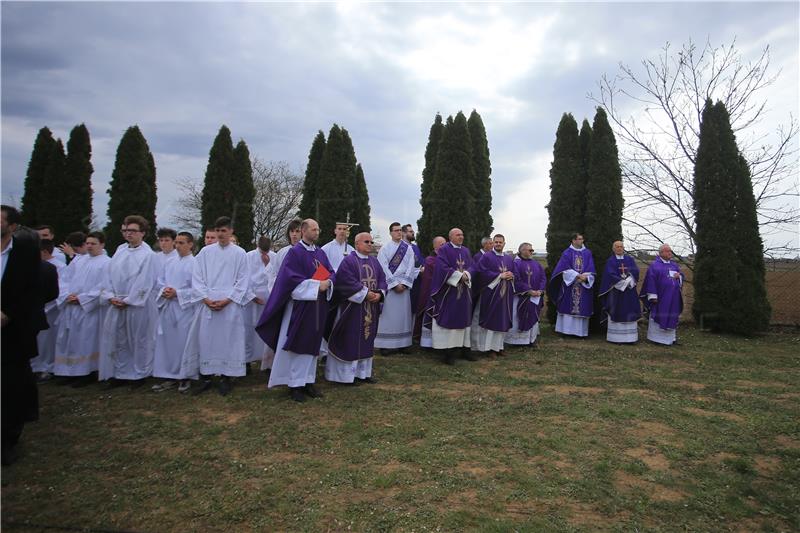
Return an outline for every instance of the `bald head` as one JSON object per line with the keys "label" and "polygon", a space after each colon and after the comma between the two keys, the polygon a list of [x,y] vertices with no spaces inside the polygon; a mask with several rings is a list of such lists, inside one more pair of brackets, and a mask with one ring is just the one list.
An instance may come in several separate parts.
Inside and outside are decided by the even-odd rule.
{"label": "bald head", "polygon": [[448,237],[451,243],[458,246],[463,245],[464,235],[462,230],[458,228],[454,228],[449,231]]}
{"label": "bald head", "polygon": [[306,243],[310,244],[314,243],[318,239],[320,230],[318,223],[313,219],[309,218],[302,221],[300,229],[301,231],[302,238]]}
{"label": "bald head", "polygon": [[615,255],[620,256],[624,254],[625,252],[623,241],[619,240],[613,243],[612,248],[613,251]]}
{"label": "bald head", "polygon": [[355,240],[355,248],[357,252],[363,255],[368,255],[372,252],[373,248],[373,240],[371,234],[368,232],[361,232],[356,235]]}
{"label": "bald head", "polygon": [[659,248],[659,255],[662,259],[667,260],[667,261],[672,259],[673,254],[671,248],[668,244],[662,244]]}
{"label": "bald head", "polygon": [[444,244],[445,244],[446,240],[443,236],[437,236],[433,239],[432,243],[434,252],[437,252],[440,247]]}

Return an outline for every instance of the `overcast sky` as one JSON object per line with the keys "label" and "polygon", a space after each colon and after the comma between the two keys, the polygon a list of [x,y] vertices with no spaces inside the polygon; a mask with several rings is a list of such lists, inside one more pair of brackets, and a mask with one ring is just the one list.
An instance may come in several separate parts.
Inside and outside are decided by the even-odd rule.
{"label": "overcast sky", "polygon": [[619,62],[633,64],[657,54],[668,40],[678,47],[689,40],[726,44],[735,38],[745,57],[756,58],[764,46],[771,45],[773,69],[784,71],[767,93],[770,111],[761,127],[768,130],[798,114],[799,3],[627,3],[430,4],[101,3],[2,3],[2,201],[18,203],[36,131],[45,125],[66,142],[71,127],[82,122],[89,128],[93,150],[94,210],[100,221],[105,221],[108,187],[118,141],[129,126],[138,123],[154,155],[158,171],[158,224],[169,225],[176,206],[175,180],[185,177],[203,179],[209,150],[221,124],[229,126],[235,141],[243,137],[255,157],[287,161],[294,170],[303,173],[310,145],[318,129],[326,133],[334,122],[348,129],[364,169],[371,200],[373,227],[386,239],[386,225],[393,220],[417,224],[419,187],[429,129],[436,113],[480,112],[487,130],[493,173],[493,213],[496,229],[506,234],[511,247],[526,239],[543,252],[549,194],[549,170],[556,127],[563,111],[573,112],[578,122],[595,114],[588,96],[604,73],[616,74]]}

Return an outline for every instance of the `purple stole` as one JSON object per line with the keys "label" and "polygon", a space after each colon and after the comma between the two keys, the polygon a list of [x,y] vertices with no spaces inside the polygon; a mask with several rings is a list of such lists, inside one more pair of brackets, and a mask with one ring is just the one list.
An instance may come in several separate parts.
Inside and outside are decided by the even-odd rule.
{"label": "purple stole", "polygon": [[369,303],[366,298],[359,304],[346,299],[358,293],[365,287],[372,291],[388,290],[384,272],[378,260],[374,257],[360,258],[354,251],[342,261],[337,272],[335,291],[340,298],[339,314],[328,338],[328,348],[330,355],[339,360],[349,362],[372,357],[374,349],[374,340],[377,332],[382,306],[381,302]]}
{"label": "purple stole", "polygon": [[635,322],[641,317],[641,308],[639,298],[635,287],[621,292],[614,289],[614,285],[622,280],[624,275],[632,277],[637,284],[639,279],[639,270],[633,258],[625,254],[621,260],[613,254],[606,262],[599,294],[604,313],[601,319],[602,322],[608,318],[615,322]]}
{"label": "purple stole", "polygon": [[[302,282],[312,278],[319,264],[323,265],[331,274],[330,280],[334,283],[335,275],[325,252],[318,247],[311,251],[307,250],[301,241],[292,247],[287,253],[281,266],[274,286],[261,317],[255,329],[264,342],[273,350],[277,352],[280,329],[284,310],[291,298],[291,293]],[[287,342],[280,348],[297,353],[318,355],[325,326],[328,304],[325,293],[319,293],[316,301],[293,301],[293,305],[287,333]]]}
{"label": "purple stole", "polygon": [[501,332],[507,332],[512,327],[513,298],[515,290],[513,280],[502,280],[493,288],[489,288],[489,284],[500,274],[507,271],[511,271],[516,279],[518,275],[512,257],[504,255],[499,256],[493,251],[484,254],[476,268],[476,277],[480,277],[481,290],[479,302],[480,307],[479,320],[480,327],[494,331]]}
{"label": "purple stole", "polygon": [[[676,262],[672,261],[665,263],[658,256],[650,265],[646,273],[640,297],[643,301],[646,309],[650,310],[650,316],[662,329],[675,329],[678,324],[680,315],[683,309],[683,303],[681,291],[681,281],[670,276],[671,272],[680,272],[680,268]],[[657,294],[658,301],[656,305],[651,304],[647,297],[648,293]],[[684,278],[682,272],[680,277]]]}
{"label": "purple stole", "polygon": [[448,278],[456,271],[462,272],[467,271],[472,275],[472,259],[469,249],[464,246],[457,248],[448,242],[439,248],[436,258],[436,264],[431,285],[431,298],[429,307],[426,311],[426,324],[430,324],[432,319],[436,319],[438,326],[449,329],[463,329],[470,326],[472,321],[472,294],[470,288],[461,280],[456,287],[447,283]]}
{"label": "purple stole", "polygon": [[393,275],[402,262],[408,249],[408,244],[406,240],[401,240],[395,253],[389,261],[388,264],[388,268]]}
{"label": "purple stole", "polygon": [[569,246],[563,253],[552,274],[549,286],[550,299],[555,302],[559,313],[587,318],[593,314],[593,300],[592,289],[586,289],[576,280],[570,287],[564,283],[562,275],[564,271],[572,269],[579,273],[596,273],[591,252],[585,247],[578,251]]}
{"label": "purple stole", "polygon": [[534,259],[525,259],[518,257],[514,260],[519,277],[519,282],[515,285],[519,299],[517,306],[518,331],[529,331],[539,320],[540,313],[544,303],[544,298],[542,294],[538,305],[530,301],[530,296],[519,294],[531,290],[545,291],[546,279],[544,270],[540,264]]}

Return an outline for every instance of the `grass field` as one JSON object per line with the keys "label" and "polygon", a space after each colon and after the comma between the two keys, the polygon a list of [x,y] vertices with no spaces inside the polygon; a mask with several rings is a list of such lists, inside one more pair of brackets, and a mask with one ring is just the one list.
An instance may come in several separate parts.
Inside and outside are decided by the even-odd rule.
{"label": "grass field", "polygon": [[42,418],[25,429],[20,462],[2,472],[2,527],[9,531],[53,531],[42,526],[133,531],[605,531],[796,531],[800,529],[800,339],[797,334],[773,334],[753,340],[715,335],[684,327],[678,346],[668,348],[642,343],[632,347],[609,345],[600,339],[566,340],[544,331],[540,350],[510,350],[508,357],[448,367],[426,352],[375,359],[377,384],[351,387],[321,384],[325,398],[298,405],[288,400],[285,389],[265,391],[263,375],[245,377],[227,398],[211,392],[199,397],[125,389],[106,390],[99,384],[81,390],[52,384],[41,386]]}

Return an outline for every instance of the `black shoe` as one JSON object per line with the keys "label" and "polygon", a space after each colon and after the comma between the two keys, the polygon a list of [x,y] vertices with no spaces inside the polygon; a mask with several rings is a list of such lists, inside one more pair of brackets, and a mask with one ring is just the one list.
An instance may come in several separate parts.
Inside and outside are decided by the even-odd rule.
{"label": "black shoe", "polygon": [[310,397],[311,398],[322,398],[323,394],[315,388],[313,384],[306,384],[304,388],[303,389],[306,395]]}
{"label": "black shoe", "polygon": [[455,365],[456,359],[456,355],[454,349],[449,349],[445,350],[445,356],[444,360],[445,364],[450,365]]}
{"label": "black shoe", "polygon": [[408,354],[410,353],[410,349],[407,347],[405,347],[398,350],[397,349],[397,353],[404,354]]}
{"label": "black shoe", "polygon": [[466,360],[471,361],[477,361],[480,359],[468,349],[467,348],[463,348],[461,352],[461,357]]}
{"label": "black shoe", "polygon": [[250,362],[245,364],[246,372],[246,376],[247,376],[251,375],[252,371]]}
{"label": "black shoe", "polygon": [[110,378],[108,382],[108,384],[106,388],[108,390],[120,387],[126,385],[126,381],[115,378]]}
{"label": "black shoe", "polygon": [[366,377],[368,378],[355,378],[355,382],[361,384],[361,383],[374,384],[378,383],[378,380],[375,379],[371,377]]}
{"label": "black shoe", "polygon": [[379,354],[382,356],[389,356],[393,354],[394,352],[394,350],[386,349],[379,349]]}
{"label": "black shoe", "polygon": [[144,379],[131,380],[130,385],[131,390],[134,390],[139,388],[145,384],[146,379],[142,378]]}
{"label": "black shoe", "polygon": [[90,385],[96,382],[96,377],[91,374],[84,376],[80,377],[71,384],[71,388],[82,388]]}
{"label": "black shoe", "polygon": [[290,397],[294,402],[302,403],[306,401],[306,397],[303,391],[303,388],[299,387],[290,387],[289,392]]}
{"label": "black shoe", "polygon": [[2,455],[0,463],[4,466],[9,466],[18,460],[18,456],[16,446],[2,446]]}
{"label": "black shoe", "polygon": [[199,395],[211,388],[212,384],[211,379],[201,380],[199,387],[191,389],[191,395],[195,396]]}
{"label": "black shoe", "polygon": [[232,385],[230,379],[226,377],[222,377],[218,384],[218,391],[221,396],[226,396],[230,393],[232,389]]}

